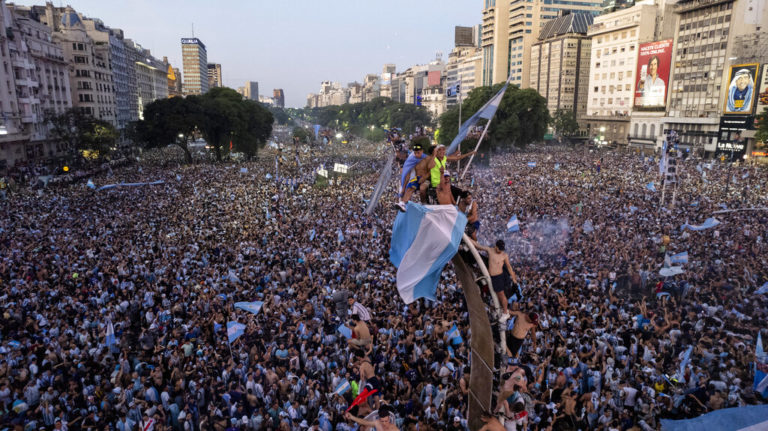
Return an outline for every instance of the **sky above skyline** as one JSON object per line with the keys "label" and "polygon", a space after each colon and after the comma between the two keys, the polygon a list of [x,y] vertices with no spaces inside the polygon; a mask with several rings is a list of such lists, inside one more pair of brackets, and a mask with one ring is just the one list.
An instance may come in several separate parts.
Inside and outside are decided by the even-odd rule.
{"label": "sky above skyline", "polygon": [[[102,19],[107,26],[124,29],[125,35],[147,48],[159,59],[166,55],[174,67],[182,67],[180,38],[191,37],[194,22],[194,35],[206,45],[209,63],[221,63],[224,85],[237,89],[247,81],[258,81],[260,94],[271,96],[273,88],[284,88],[287,106],[304,107],[307,93],[318,92],[322,80],[338,81],[343,85],[353,81],[361,82],[366,73],[380,73],[384,63],[395,63],[399,72],[415,64],[424,64],[434,59],[437,51],[442,52],[445,61],[453,46],[454,26],[473,26],[481,22],[482,1],[478,0],[391,0],[387,2],[376,2],[372,0],[222,0],[215,2],[207,0],[136,0],[126,1],[104,0],[53,0],[55,6],[70,5],[83,15]],[[43,5],[45,0],[16,0],[21,5]]]}

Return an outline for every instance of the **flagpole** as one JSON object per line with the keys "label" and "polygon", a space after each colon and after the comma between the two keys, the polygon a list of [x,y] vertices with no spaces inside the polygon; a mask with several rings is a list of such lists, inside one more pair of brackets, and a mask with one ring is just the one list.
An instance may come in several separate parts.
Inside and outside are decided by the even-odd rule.
{"label": "flagpole", "polygon": [[[492,118],[488,120],[488,121],[474,150],[476,152],[482,142],[493,119],[494,118]],[[465,175],[470,165],[473,160],[475,154],[472,154],[466,166],[459,179],[462,180]]]}
{"label": "flagpole", "polygon": [[[462,121],[462,109],[461,86],[461,81],[460,79],[458,86],[458,101],[459,107],[458,122],[457,133],[459,133],[461,129]],[[461,160],[457,160],[457,171],[461,171]],[[459,143],[459,153],[461,149]]]}

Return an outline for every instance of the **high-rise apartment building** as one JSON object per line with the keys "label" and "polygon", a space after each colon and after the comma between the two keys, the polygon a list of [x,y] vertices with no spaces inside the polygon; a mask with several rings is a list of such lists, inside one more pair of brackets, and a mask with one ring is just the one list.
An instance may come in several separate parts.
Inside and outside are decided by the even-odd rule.
{"label": "high-rise apartment building", "polygon": [[560,109],[572,111],[578,119],[586,113],[589,80],[591,48],[592,40],[587,36],[588,28],[593,22],[593,15],[586,13],[573,13],[546,22],[538,37],[538,41],[531,46],[530,77],[530,86],[546,98],[549,111],[553,114]]}
{"label": "high-rise apartment building", "polygon": [[393,82],[396,78],[396,68],[395,64],[385,64],[382,69],[382,72],[380,76],[380,93],[381,97],[392,98],[392,88]]}
{"label": "high-rise apartment building", "polygon": [[248,81],[243,88],[244,90],[242,94],[247,99],[257,101],[259,100],[259,91],[258,82],[252,81]]}
{"label": "high-rise apartment building", "polygon": [[[737,71],[743,68],[738,65],[768,62],[765,51],[768,26],[768,6],[763,2],[748,0],[707,1],[701,0],[679,0],[674,6],[674,13],[677,18],[674,37],[673,72],[667,111],[663,126],[665,130],[675,130],[680,138],[680,144],[685,148],[711,153],[716,151],[720,142],[728,143],[733,139],[734,130],[722,130],[721,123],[726,116],[731,123],[740,122],[745,129],[749,126],[751,112],[746,112],[742,115],[724,115],[732,68]],[[742,137],[752,141],[753,130],[742,130]],[[746,50],[738,48],[741,40],[747,40]]]}
{"label": "high-rise apartment building", "polygon": [[0,20],[5,26],[5,37],[0,38],[0,61],[6,65],[8,73],[0,81],[0,168],[11,166],[21,161],[43,160],[61,155],[69,150],[62,143],[48,139],[48,126],[46,116],[59,114],[72,107],[67,61],[60,46],[52,42],[51,29],[39,22],[30,8],[11,5],[7,7],[4,1],[0,0]]}
{"label": "high-rise apartment building", "polygon": [[208,71],[208,78],[209,88],[222,87],[223,85],[223,80],[222,75],[221,64],[208,63],[207,67]]}
{"label": "high-rise apartment building", "polygon": [[144,108],[150,103],[156,100],[168,97],[168,89],[167,68],[165,63],[152,56],[149,50],[145,49],[137,43],[127,38],[125,41],[127,48],[128,57],[135,71],[136,81],[136,90],[134,94],[137,103],[138,109],[137,115],[139,119],[143,119]]}
{"label": "high-rise apartment building", "polygon": [[483,12],[482,33],[483,63],[483,85],[504,82],[511,76],[511,82],[525,88],[529,86],[530,47],[537,41],[541,28],[547,20],[556,18],[561,14],[582,12],[597,15],[602,11],[602,2],[594,0],[576,0],[564,1],[542,0],[485,0]]}
{"label": "high-rise apartment building", "polygon": [[449,54],[445,69],[446,73],[446,79],[445,83],[446,91],[446,101],[447,107],[455,105],[459,99],[459,93],[454,91],[457,84],[460,92],[462,100],[466,100],[468,93],[475,88],[482,85],[481,77],[482,71],[482,50],[475,46],[457,46]]}
{"label": "high-rise apartment building", "polygon": [[587,34],[592,38],[590,61],[590,75],[588,92],[586,124],[588,134],[592,139],[605,143],[626,144],[630,126],[630,116],[633,106],[635,87],[639,77],[635,75],[640,43],[653,41],[656,27],[657,7],[651,4],[641,4],[633,7],[596,17]]}
{"label": "high-rise apartment building", "polygon": [[206,48],[202,41],[197,38],[181,38],[183,65],[183,86],[185,95],[198,95],[206,93],[209,88],[207,54]]}
{"label": "high-rise apartment building", "polygon": [[273,97],[275,106],[279,108],[284,108],[285,106],[285,98],[283,89],[273,89]]}

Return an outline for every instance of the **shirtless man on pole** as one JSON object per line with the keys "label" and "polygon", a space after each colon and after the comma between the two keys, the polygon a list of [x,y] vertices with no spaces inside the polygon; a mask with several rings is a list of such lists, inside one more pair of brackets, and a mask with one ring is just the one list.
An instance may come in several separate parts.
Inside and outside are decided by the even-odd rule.
{"label": "shirtless man on pole", "polygon": [[[483,246],[473,240],[474,244],[478,250],[486,251],[488,255],[488,269],[494,291],[498,297],[502,307],[503,313],[501,320],[506,321],[511,316],[508,309],[508,301],[504,292],[509,282],[510,275],[516,284],[518,281],[509,261],[508,255],[504,252],[505,244],[503,240],[497,240],[494,248]],[[506,267],[508,275],[503,271]]]}
{"label": "shirtless man on pole", "polygon": [[387,405],[383,405],[378,411],[379,418],[375,420],[370,421],[356,417],[347,412],[344,416],[346,420],[350,420],[362,426],[371,427],[372,430],[379,431],[399,431],[399,428],[395,424],[391,422],[390,414],[392,413],[391,407]]}
{"label": "shirtless man on pole", "polygon": [[442,176],[441,180],[437,188],[436,193],[439,206],[440,205],[455,205],[455,201],[451,190],[450,177],[450,173],[446,172]]}
{"label": "shirtless man on pole", "polygon": [[[510,357],[516,357],[518,354],[523,342],[529,331],[537,326],[539,317],[537,313],[533,312],[529,313],[525,313],[521,311],[513,311],[512,313],[516,318],[512,331],[506,331],[507,341],[507,347]],[[532,340],[534,351],[536,347],[536,343],[535,328],[532,336]]]}

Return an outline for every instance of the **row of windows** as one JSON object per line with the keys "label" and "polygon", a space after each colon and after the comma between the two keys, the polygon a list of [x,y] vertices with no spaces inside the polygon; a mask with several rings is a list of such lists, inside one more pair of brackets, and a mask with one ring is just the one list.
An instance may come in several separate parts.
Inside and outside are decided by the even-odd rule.
{"label": "row of windows", "polygon": [[[617,40],[623,40],[628,38],[626,37],[634,38],[637,33],[637,29],[633,29],[628,31],[624,31],[620,33],[617,32],[612,35],[612,40],[616,41]],[[611,35],[607,35],[605,36],[601,36],[597,38],[597,44],[602,44],[604,39],[607,44],[611,39]]]}

